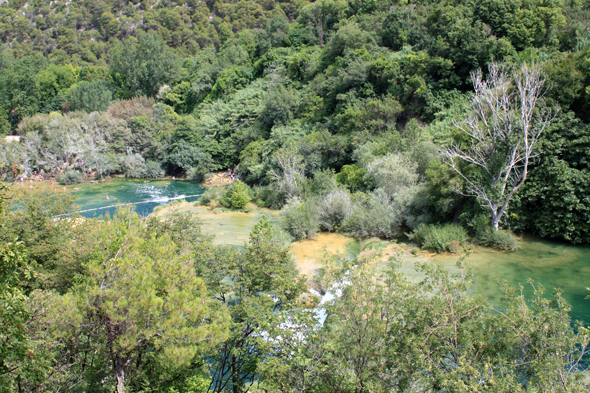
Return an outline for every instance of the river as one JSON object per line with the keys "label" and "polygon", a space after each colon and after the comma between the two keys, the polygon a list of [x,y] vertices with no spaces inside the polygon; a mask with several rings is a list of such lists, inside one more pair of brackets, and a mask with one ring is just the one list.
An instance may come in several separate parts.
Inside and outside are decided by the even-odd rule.
{"label": "river", "polygon": [[[187,201],[196,201],[205,190],[200,184],[192,182],[165,179],[161,180],[125,179],[112,179],[107,181],[98,183],[86,183],[77,186],[78,190],[74,191],[75,202],[79,207],[83,216],[91,217],[104,215],[108,212],[111,216],[116,209],[117,204],[134,204],[138,215],[145,216],[151,214],[156,207],[170,202],[175,199],[184,197]],[[70,191],[74,189],[73,185],[68,187]]]}
{"label": "river", "polygon": [[[529,278],[544,286],[549,294],[556,288],[562,289],[564,298],[572,305],[572,318],[590,324],[590,300],[585,299],[590,293],[586,288],[590,286],[590,247],[547,241],[532,236],[528,236],[519,241],[520,249],[513,252],[497,252],[487,249],[479,249],[467,257],[466,262],[475,275],[474,292],[485,296],[493,302],[497,301],[501,295],[496,279],[505,280],[511,285],[525,284]],[[158,206],[187,195],[186,201],[195,201],[204,190],[199,184],[185,181],[159,180],[115,179],[106,182],[80,185],[75,193],[75,200],[86,217],[90,217],[113,213],[117,204],[133,203],[140,215],[147,216]],[[215,242],[240,246],[247,241],[249,233],[262,214],[266,214],[275,224],[277,220],[277,212],[258,209],[249,214],[235,212],[214,214],[203,207],[189,207],[195,210],[203,219],[203,231],[215,235]],[[350,256],[349,249],[353,240],[338,234],[321,234],[314,240],[294,243],[291,249],[300,266],[301,270],[309,274],[319,266],[319,262],[326,251]],[[430,258],[452,269],[459,256],[455,255],[440,255]],[[528,295],[532,295],[532,289],[525,285],[525,290]]]}
{"label": "river", "polygon": [[[498,301],[502,294],[499,290],[498,279],[505,280],[512,286],[523,284],[527,297],[532,296],[533,291],[532,287],[525,284],[529,278],[534,280],[535,285],[541,284],[546,290],[546,294],[550,296],[556,288],[562,289],[564,298],[572,307],[571,315],[574,320],[581,320],[590,326],[590,300],[585,299],[590,293],[587,289],[590,285],[590,246],[576,246],[569,244],[545,240],[532,236],[526,236],[519,242],[520,248],[512,252],[498,252],[487,249],[479,249],[474,253],[469,254],[465,260],[468,267],[472,269],[474,276],[474,291],[486,297],[493,303]],[[450,255],[439,255],[431,259],[449,267],[457,262],[458,256]]]}

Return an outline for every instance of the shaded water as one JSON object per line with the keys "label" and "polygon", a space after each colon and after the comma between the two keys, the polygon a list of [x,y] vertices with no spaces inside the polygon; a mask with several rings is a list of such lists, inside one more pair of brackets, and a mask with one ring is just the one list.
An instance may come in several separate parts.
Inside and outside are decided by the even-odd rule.
{"label": "shaded water", "polygon": [[[157,206],[168,203],[175,198],[187,196],[186,201],[196,201],[205,189],[197,183],[185,181],[161,180],[123,179],[113,179],[102,183],[87,183],[78,186],[79,190],[74,191],[75,201],[84,216],[91,217],[103,215],[107,212],[112,216],[118,203],[123,204],[134,204],[138,215],[145,216],[150,215]],[[70,185],[69,189],[74,189]]]}
{"label": "shaded water", "polygon": [[[502,297],[497,280],[505,280],[512,286],[517,286],[521,284],[525,287],[525,294],[530,298],[533,294],[533,288],[526,284],[529,278],[534,280],[535,285],[542,285],[546,290],[546,294],[551,295],[556,288],[562,289],[564,298],[572,307],[571,315],[574,320],[580,320],[590,325],[590,300],[585,299],[590,293],[586,288],[590,286],[590,247],[572,245],[548,241],[529,236],[518,242],[521,248],[513,252],[497,252],[487,249],[478,251],[469,255],[465,260],[467,265],[474,272],[474,292],[486,296],[493,304]],[[454,265],[459,257],[451,255],[439,255],[431,259],[450,267]]]}

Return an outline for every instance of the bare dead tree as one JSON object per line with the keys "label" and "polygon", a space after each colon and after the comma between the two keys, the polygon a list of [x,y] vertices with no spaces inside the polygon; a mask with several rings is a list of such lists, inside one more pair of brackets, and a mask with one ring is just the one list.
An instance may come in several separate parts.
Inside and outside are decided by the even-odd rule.
{"label": "bare dead tree", "polygon": [[[458,173],[464,181],[465,185],[463,189],[455,191],[463,195],[475,197],[483,207],[489,209],[492,227],[497,230],[500,221],[514,195],[522,186],[527,178],[530,161],[539,154],[536,148],[540,135],[554,120],[558,110],[549,108],[545,105],[545,77],[538,65],[523,65],[518,69],[492,63],[489,67],[489,74],[485,80],[480,71],[471,74],[474,87],[474,94],[469,100],[467,116],[463,122],[454,123],[456,127],[462,131],[465,140],[449,144],[441,153],[446,163]],[[461,167],[460,163],[471,164]]]}
{"label": "bare dead tree", "polygon": [[299,189],[304,177],[304,169],[303,158],[298,153],[295,148],[281,148],[275,155],[275,160],[278,170],[273,170],[269,171],[269,175],[273,179],[278,190],[284,193],[287,199],[299,195]]}

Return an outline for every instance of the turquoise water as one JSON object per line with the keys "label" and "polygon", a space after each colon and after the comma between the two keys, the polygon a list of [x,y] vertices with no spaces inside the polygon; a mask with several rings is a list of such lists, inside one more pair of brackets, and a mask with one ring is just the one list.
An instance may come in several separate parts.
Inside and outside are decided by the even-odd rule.
{"label": "turquoise water", "polygon": [[196,201],[205,189],[198,183],[185,181],[163,180],[123,179],[114,179],[101,183],[87,183],[77,186],[78,190],[74,191],[75,201],[84,217],[104,216],[107,212],[112,215],[118,204],[133,204],[138,214],[145,216],[151,214],[156,207],[170,202],[175,199],[183,197],[188,201]]}
{"label": "turquoise water", "polygon": [[[474,284],[473,291],[486,297],[493,303],[498,303],[502,295],[496,280],[505,280],[512,286],[524,285],[525,294],[530,298],[534,294],[531,286],[526,284],[528,279],[534,280],[535,285],[541,285],[545,288],[547,297],[551,295],[555,289],[563,290],[563,296],[572,307],[571,315],[573,320],[580,320],[590,326],[590,301],[586,298],[590,293],[587,289],[590,285],[590,246],[576,246],[569,244],[549,241],[530,236],[519,241],[520,249],[513,252],[497,252],[490,250],[480,250],[467,256],[465,261],[468,267],[472,269],[474,276]],[[432,258],[449,267],[457,261],[458,256],[443,255]]]}
{"label": "turquoise water", "polygon": [[[502,295],[496,280],[506,280],[512,286],[524,285],[526,294],[531,296],[533,290],[525,282],[530,278],[541,285],[551,294],[557,288],[563,290],[563,296],[572,306],[571,316],[575,320],[581,320],[590,326],[590,300],[585,299],[590,293],[586,288],[590,286],[590,247],[579,246],[543,240],[529,236],[519,241],[520,249],[513,252],[497,252],[487,249],[480,249],[466,257],[466,263],[473,271],[475,278],[473,291],[487,297],[493,303],[497,303]],[[188,202],[197,200],[204,190],[198,183],[168,180],[114,179],[106,182],[78,185],[79,190],[75,191],[75,200],[84,216],[91,217],[103,215],[107,212],[112,215],[118,204],[133,203],[139,215],[148,216],[158,206],[184,196]],[[247,240],[253,226],[263,213],[268,215],[272,221],[276,221],[276,212],[258,212],[251,214],[234,212],[214,214],[206,209],[195,206],[191,208],[203,219],[203,230],[215,236],[217,243],[243,245]],[[455,255],[440,255],[432,259],[452,269],[459,257]],[[311,248],[305,252],[314,252]]]}

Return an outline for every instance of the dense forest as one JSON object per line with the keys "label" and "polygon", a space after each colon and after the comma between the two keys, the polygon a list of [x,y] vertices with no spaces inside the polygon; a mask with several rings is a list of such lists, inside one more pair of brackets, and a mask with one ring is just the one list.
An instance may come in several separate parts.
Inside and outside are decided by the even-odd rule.
{"label": "dense forest", "polygon": [[[590,2],[583,0],[489,0],[471,1],[303,0],[197,1],[7,0],[0,5],[0,392],[346,392],[589,391],[585,367],[590,334],[584,326],[570,324],[569,307],[558,292],[551,299],[537,286],[534,299],[525,299],[521,288],[504,287],[501,308],[471,294],[469,275],[463,266],[456,276],[429,265],[420,266],[425,278],[419,283],[405,278],[395,257],[386,270],[376,272],[359,260],[330,260],[316,277],[322,289],[337,287],[342,294],[324,308],[327,318],[318,322],[317,307],[285,244],[314,236],[318,231],[341,232],[356,238],[407,238],[434,252],[461,252],[473,242],[503,250],[516,248],[514,233],[529,233],[579,244],[590,242]],[[198,217],[180,213],[165,220],[141,217],[124,207],[106,220],[78,218],[72,199],[64,194],[15,192],[26,179],[52,179],[65,185],[117,176],[136,178],[180,177],[201,182],[220,170],[240,179],[225,189],[209,188],[200,201],[240,210],[250,203],[280,211],[282,230],[261,219],[243,248],[216,245],[201,231]]]}
{"label": "dense forest", "polygon": [[[545,105],[560,109],[552,124],[541,135],[526,184],[513,197],[500,226],[584,244],[590,240],[589,170],[586,155],[590,133],[588,111],[590,95],[590,11],[586,2],[489,1],[473,3],[429,2],[396,3],[376,1],[261,2],[102,2],[4,2],[0,7],[2,49],[0,55],[0,133],[21,135],[21,144],[0,145],[0,162],[4,175],[67,172],[109,174],[121,173],[131,177],[154,177],[184,174],[199,180],[208,172],[235,167],[246,184],[253,186],[252,197],[269,207],[280,208],[290,200],[314,205],[333,190],[314,190],[313,177],[335,178],[349,193],[332,195],[342,205],[378,206],[373,217],[355,216],[347,220],[350,234],[388,237],[414,228],[420,223],[457,221],[474,232],[480,215],[489,213],[474,199],[452,191],[466,188],[462,178],[440,162],[439,149],[460,137],[454,130],[455,120],[465,116],[466,103],[473,90],[470,74],[495,62],[516,66],[524,62],[540,64],[546,79]],[[315,230],[312,222],[293,231],[297,238]],[[404,171],[394,179],[383,173]],[[341,214],[360,210],[352,207]]]}

